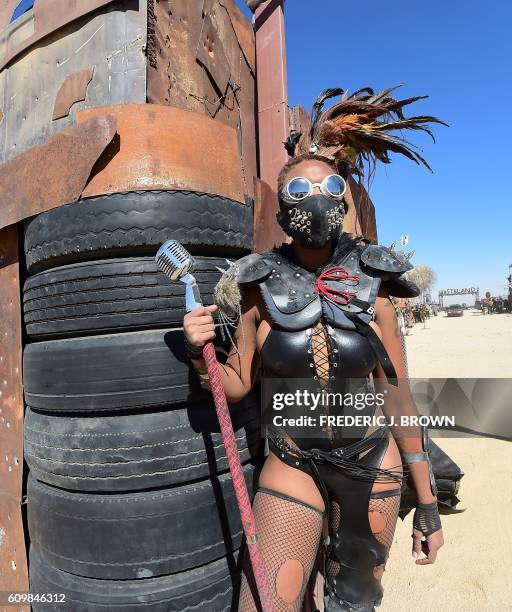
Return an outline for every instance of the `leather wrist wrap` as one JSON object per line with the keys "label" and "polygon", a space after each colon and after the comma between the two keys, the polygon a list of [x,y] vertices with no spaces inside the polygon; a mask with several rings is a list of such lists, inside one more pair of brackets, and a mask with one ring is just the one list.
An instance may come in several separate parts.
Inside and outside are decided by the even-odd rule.
{"label": "leather wrist wrap", "polygon": [[203,354],[203,349],[202,347],[198,347],[190,343],[187,337],[185,335],[184,340],[186,351],[189,357],[197,359],[202,358]]}

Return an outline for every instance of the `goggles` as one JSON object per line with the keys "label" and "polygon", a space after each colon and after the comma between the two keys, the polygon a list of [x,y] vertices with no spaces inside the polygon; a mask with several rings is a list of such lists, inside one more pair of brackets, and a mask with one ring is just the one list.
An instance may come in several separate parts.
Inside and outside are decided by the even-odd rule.
{"label": "goggles", "polygon": [[318,186],[324,195],[341,201],[346,191],[346,181],[340,175],[334,174],[326,176],[321,183],[312,183],[307,177],[294,177],[285,185],[281,191],[281,198],[285,203],[294,204],[310,196],[314,187]]}

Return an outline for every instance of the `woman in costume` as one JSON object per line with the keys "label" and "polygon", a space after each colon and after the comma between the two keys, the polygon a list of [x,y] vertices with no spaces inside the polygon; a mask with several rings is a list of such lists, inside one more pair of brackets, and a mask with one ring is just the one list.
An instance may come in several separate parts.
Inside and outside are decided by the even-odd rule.
{"label": "woman in costume", "polygon": [[[269,453],[263,466],[253,504],[260,546],[264,556],[276,611],[300,611],[307,585],[322,540],[325,546],[325,610],[371,612],[383,597],[381,580],[390,548],[400,506],[401,485],[406,467],[416,491],[417,503],[413,519],[413,557],[417,565],[432,564],[443,541],[435,487],[424,430],[418,426],[399,430],[386,424],[395,417],[418,414],[407,386],[400,331],[391,297],[414,297],[420,292],[404,275],[412,267],[405,255],[377,245],[369,245],[343,232],[346,180],[350,174],[362,175],[367,165],[372,173],[376,162],[390,163],[388,152],[396,152],[428,167],[415,148],[392,130],[423,130],[430,134],[429,123],[443,123],[432,116],[405,117],[402,109],[420,98],[394,99],[393,88],[375,94],[370,88],[349,95],[339,88],[324,91],[314,104],[308,134],[292,133],[285,144],[290,157],[278,176],[279,223],[292,241],[265,253],[249,255],[233,263],[216,287],[216,305],[198,308],[185,316],[184,325],[188,354],[202,379],[207,382],[206,367],[201,355],[202,346],[215,337],[213,312],[229,318],[237,310],[232,348],[221,373],[228,401],[237,402],[250,392],[261,368],[262,380],[287,384],[286,389],[293,392],[293,380],[309,381],[314,389],[344,393],[355,385],[356,390],[392,389],[384,406],[365,406],[363,413],[384,418],[358,428],[356,433],[327,419],[310,431],[271,426],[268,430]],[[249,571],[242,582],[239,611],[258,610],[258,599]],[[319,406],[314,416],[337,414],[331,406]],[[339,95],[340,100],[323,112],[325,101]],[[288,413],[296,416],[305,410],[293,405]]]}

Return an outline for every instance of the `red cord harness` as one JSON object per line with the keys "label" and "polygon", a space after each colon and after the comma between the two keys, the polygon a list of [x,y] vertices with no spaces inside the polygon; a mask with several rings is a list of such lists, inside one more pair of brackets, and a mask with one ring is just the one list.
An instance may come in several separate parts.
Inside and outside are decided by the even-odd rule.
{"label": "red cord harness", "polygon": [[351,287],[359,284],[359,275],[350,275],[342,266],[332,266],[323,271],[316,280],[316,284],[314,292],[342,305],[347,304],[358,294],[348,290],[336,289],[327,286],[326,281],[348,281]]}

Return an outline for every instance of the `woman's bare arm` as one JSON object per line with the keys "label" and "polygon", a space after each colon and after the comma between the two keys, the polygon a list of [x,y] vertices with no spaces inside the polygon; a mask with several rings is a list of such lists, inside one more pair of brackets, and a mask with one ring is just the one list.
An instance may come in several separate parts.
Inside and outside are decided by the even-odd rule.
{"label": "woman's bare arm", "polygon": [[[233,336],[233,344],[230,349],[229,356],[225,364],[220,364],[222,380],[227,399],[231,402],[239,401],[249,393],[254,383],[258,367],[259,356],[257,351],[256,336],[257,327],[259,322],[258,303],[258,287],[243,287],[242,292],[241,316]],[[184,323],[185,332],[189,337],[190,341],[198,346],[204,345],[203,338],[197,332],[198,328],[194,326],[193,311],[185,316]],[[193,364],[199,372],[206,372],[206,365],[203,359],[192,359]]]}
{"label": "woman's bare arm", "polygon": [[[392,430],[398,446],[401,453],[417,453],[423,450],[421,429],[419,425],[401,425],[400,416],[418,416],[419,414],[407,380],[408,376],[404,360],[400,328],[394,307],[386,290],[380,289],[375,305],[375,322],[380,330],[383,343],[396,371],[398,381],[398,388],[385,383],[386,377],[379,363],[374,372],[376,387],[386,390],[386,401],[382,409],[387,418],[394,417]],[[431,490],[428,466],[427,462],[420,462],[409,465],[410,472],[415,486],[419,501],[423,503],[432,502],[435,498]]]}

